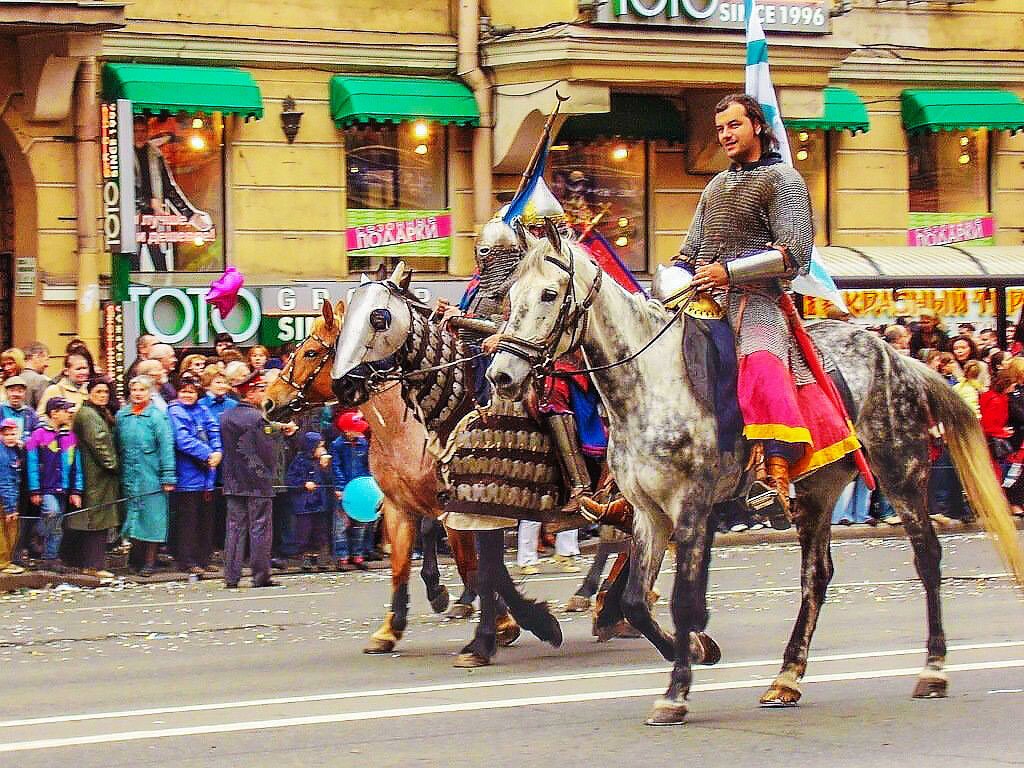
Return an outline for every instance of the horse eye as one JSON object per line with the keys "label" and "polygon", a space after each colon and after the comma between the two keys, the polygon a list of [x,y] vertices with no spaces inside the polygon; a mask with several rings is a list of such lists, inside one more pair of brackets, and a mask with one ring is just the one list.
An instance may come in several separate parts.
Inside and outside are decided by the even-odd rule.
{"label": "horse eye", "polygon": [[488,246],[477,246],[477,253],[482,256],[490,255],[489,254],[492,249]]}
{"label": "horse eye", "polygon": [[370,326],[376,331],[386,331],[390,326],[392,320],[390,311],[385,308],[379,308],[371,311],[369,318]]}
{"label": "horse eye", "polygon": [[305,350],[304,357],[307,358],[315,358],[317,355],[317,350],[313,349]]}
{"label": "horse eye", "polygon": [[545,302],[552,302],[559,296],[556,290],[549,288],[542,290],[541,296],[541,300]]}

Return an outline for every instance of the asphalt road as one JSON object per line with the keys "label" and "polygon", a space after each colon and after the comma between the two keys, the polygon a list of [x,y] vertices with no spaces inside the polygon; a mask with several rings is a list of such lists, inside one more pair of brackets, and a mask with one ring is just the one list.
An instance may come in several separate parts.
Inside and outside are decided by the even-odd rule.
{"label": "asphalt road", "polygon": [[[919,702],[909,698],[924,657],[924,606],[907,545],[901,540],[843,541],[833,546],[837,572],[814,644],[801,707],[785,710],[759,709],[756,700],[776,671],[798,604],[798,549],[776,545],[717,549],[713,562],[710,630],[724,650],[719,666],[698,670],[687,725],[654,730],[641,722],[666,683],[668,667],[644,640],[592,641],[589,615],[563,614],[564,646],[556,650],[526,635],[487,669],[455,670],[450,664],[472,627],[430,614],[420,583],[413,583],[412,623],[394,655],[366,656],[359,650],[386,611],[389,586],[385,573],[288,576],[281,588],[228,592],[215,582],[25,592],[0,598],[0,766],[304,766],[590,766],[639,765],[988,766],[1024,764],[1024,605],[983,536],[944,536],[944,609],[949,652],[950,698]],[[575,589],[580,577],[551,571],[525,580],[526,592],[561,605]],[[667,601],[657,604],[658,618],[669,623]],[[664,572],[658,588],[667,595],[672,573]],[[454,590],[456,575],[450,566],[443,575]]]}

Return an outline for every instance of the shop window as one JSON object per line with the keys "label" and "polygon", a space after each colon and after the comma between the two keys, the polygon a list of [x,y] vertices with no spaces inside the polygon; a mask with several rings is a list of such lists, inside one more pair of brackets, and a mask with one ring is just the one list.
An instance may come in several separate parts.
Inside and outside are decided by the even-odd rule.
{"label": "shop window", "polygon": [[180,115],[174,116],[137,115],[134,122],[136,202],[138,249],[132,271],[155,272],[220,272],[225,265],[224,208],[224,129],[222,115]]}
{"label": "shop window", "polygon": [[988,130],[984,128],[962,131],[924,132],[908,135],[910,211],[915,212],[944,213],[981,213],[990,211],[989,182]]}
{"label": "shop window", "polygon": [[807,185],[811,204],[812,219],[814,223],[816,245],[825,245],[829,243],[828,216],[828,191],[829,133],[824,131],[801,131],[787,130],[794,167],[800,172]]}
{"label": "shop window", "polygon": [[647,272],[647,143],[642,140],[608,139],[552,145],[548,163],[548,181],[552,191],[559,200],[577,231],[595,221],[594,229],[609,241],[622,261],[634,272]]}
{"label": "shop window", "polygon": [[354,125],[345,130],[349,270],[364,270],[382,263],[390,267],[400,260],[419,270],[446,271],[451,249],[451,220],[447,199],[447,150],[445,125],[420,120],[397,123],[375,123]]}

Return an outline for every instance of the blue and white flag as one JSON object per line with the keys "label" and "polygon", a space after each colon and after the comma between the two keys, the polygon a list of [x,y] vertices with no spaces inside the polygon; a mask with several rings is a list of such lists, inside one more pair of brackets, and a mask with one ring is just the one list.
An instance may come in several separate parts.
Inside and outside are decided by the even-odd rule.
{"label": "blue and white flag", "polygon": [[[792,157],[784,124],[781,117],[775,90],[772,83],[768,64],[767,45],[760,19],[756,11],[756,0],[745,0],[746,40],[747,44],[745,88],[746,93],[756,99],[761,106],[770,127],[778,142],[778,151],[787,164],[792,165]],[[827,299],[844,312],[849,311],[836,285],[824,265],[816,247],[812,247],[809,274],[796,277],[792,282],[793,290],[802,294]]]}

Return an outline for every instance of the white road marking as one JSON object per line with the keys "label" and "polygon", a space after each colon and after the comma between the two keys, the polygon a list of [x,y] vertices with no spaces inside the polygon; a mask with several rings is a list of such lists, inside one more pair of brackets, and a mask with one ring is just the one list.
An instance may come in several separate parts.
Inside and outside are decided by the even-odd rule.
{"label": "white road marking", "polygon": [[[585,702],[662,695],[664,688],[660,687],[518,698],[353,712],[160,729],[151,729],[92,735],[24,741],[0,745],[0,752],[16,752],[57,748],[220,733],[226,733],[385,719],[404,717]],[[804,683],[818,683],[914,676],[920,673],[919,667],[902,668],[806,676]],[[756,678],[746,680],[693,685],[692,692],[707,692],[762,687],[769,678]],[[951,672],[1020,668],[1024,667],[1024,659],[949,665],[946,669]]]}
{"label": "white road marking", "polygon": [[[0,728],[7,728],[104,719],[117,719],[165,714],[233,709],[365,698],[502,687],[520,686],[599,679],[665,674],[673,668],[668,664],[662,666],[540,676],[534,677],[446,683],[422,686],[353,691],[203,704],[52,716],[17,720],[0,721]],[[921,647],[814,656],[809,659],[809,666],[818,663],[923,654]],[[947,653],[1024,647],[1024,639],[998,642],[957,645],[947,647]],[[738,669],[765,666],[776,666],[781,662],[776,658],[719,663],[709,670]]]}

